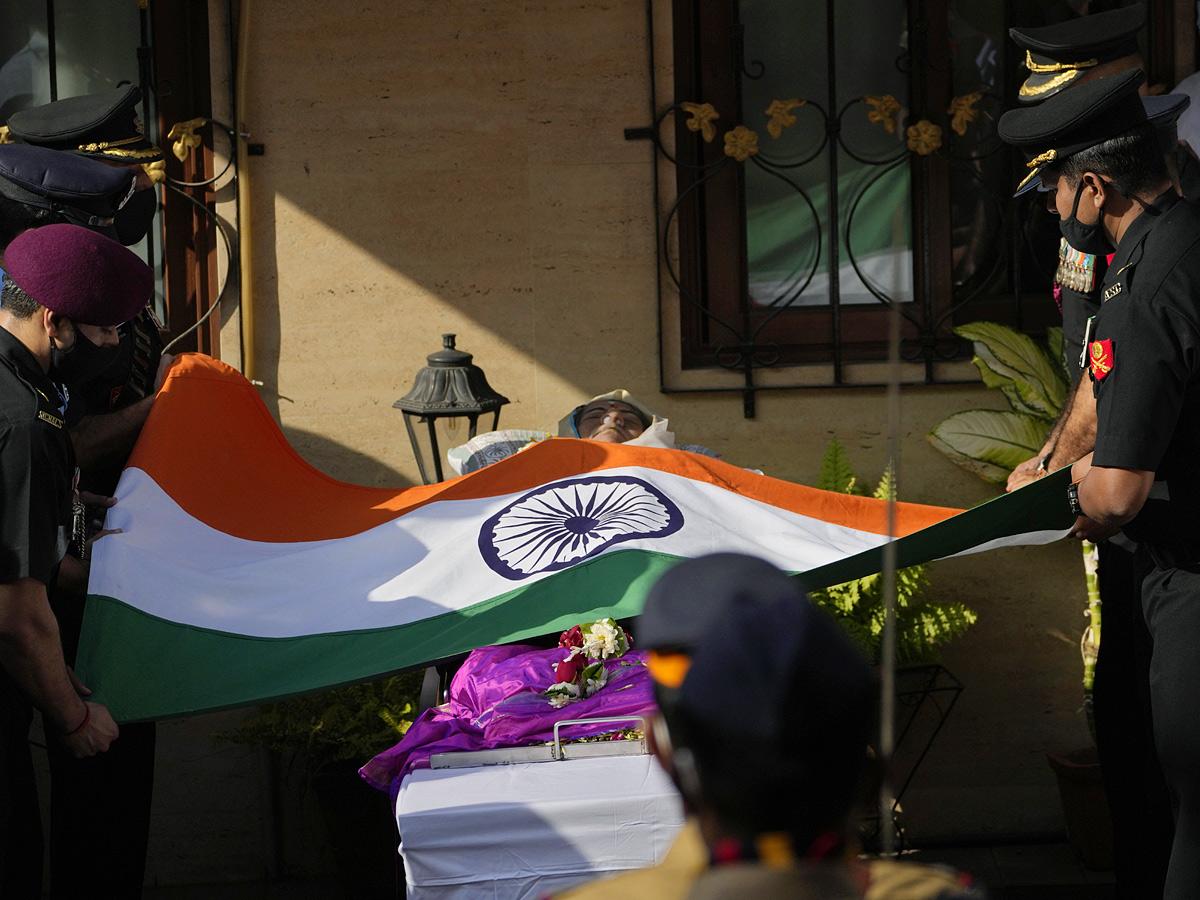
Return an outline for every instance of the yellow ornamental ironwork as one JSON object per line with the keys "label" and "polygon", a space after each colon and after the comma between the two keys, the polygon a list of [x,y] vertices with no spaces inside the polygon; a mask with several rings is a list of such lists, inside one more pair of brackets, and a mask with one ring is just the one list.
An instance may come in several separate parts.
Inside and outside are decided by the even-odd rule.
{"label": "yellow ornamental ironwork", "polygon": [[196,118],[188,121],[176,123],[168,133],[168,139],[173,140],[172,150],[177,159],[184,161],[192,150],[200,146],[202,142],[201,137],[197,134],[197,130],[205,125],[206,120],[202,118]]}
{"label": "yellow ornamental ironwork", "polygon": [[758,134],[742,124],[724,134],[725,145],[724,150],[725,154],[740,162],[744,162],[749,157],[758,154]]}
{"label": "yellow ornamental ironwork", "polygon": [[166,181],[165,160],[161,159],[142,165],[150,179],[155,184],[160,184]]}
{"label": "yellow ornamental ironwork", "polygon": [[715,126],[713,122],[720,117],[715,108],[709,103],[700,104],[685,102],[680,105],[690,115],[685,124],[690,131],[700,132],[705,142],[711,143],[715,137]]}
{"label": "yellow ornamental ironwork", "polygon": [[907,129],[907,148],[923,156],[931,154],[941,146],[942,129],[928,120],[922,120]]}
{"label": "yellow ornamental ironwork", "polygon": [[804,106],[807,101],[794,98],[786,100],[774,100],[765,111],[770,120],[767,125],[767,130],[773,139],[777,139],[781,136],[783,128],[793,126],[797,120],[795,116],[789,113],[792,109]]}
{"label": "yellow ornamental ironwork", "polygon": [[888,134],[894,134],[896,127],[894,114],[900,109],[900,105],[892,95],[864,95],[862,101],[873,108],[867,114],[868,122],[882,124]]}
{"label": "yellow ornamental ironwork", "polygon": [[947,112],[951,117],[951,129],[960,136],[964,136],[970,123],[975,121],[979,115],[979,111],[974,108],[975,104],[982,98],[982,92],[974,92],[967,95],[959,96],[954,98]]}

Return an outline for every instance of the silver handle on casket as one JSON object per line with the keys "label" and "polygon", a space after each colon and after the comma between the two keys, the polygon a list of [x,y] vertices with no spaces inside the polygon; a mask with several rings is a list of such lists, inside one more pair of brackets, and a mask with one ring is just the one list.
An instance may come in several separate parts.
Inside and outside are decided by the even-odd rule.
{"label": "silver handle on casket", "polygon": [[644,733],[646,725],[645,716],[631,715],[624,716],[561,720],[557,721],[554,726],[553,732],[552,755],[556,761],[564,758],[559,731],[561,726],[577,724],[594,724],[624,722],[640,722]]}

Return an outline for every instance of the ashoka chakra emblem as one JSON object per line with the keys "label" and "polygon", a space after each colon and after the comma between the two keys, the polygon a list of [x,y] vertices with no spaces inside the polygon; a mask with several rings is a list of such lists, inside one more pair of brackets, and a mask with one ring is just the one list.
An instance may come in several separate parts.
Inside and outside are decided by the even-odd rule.
{"label": "ashoka chakra emblem", "polygon": [[639,539],[665,537],[679,530],[683,523],[682,511],[658,489],[641,479],[625,476],[598,476],[554,483],[525,494],[485,522],[479,534],[479,549],[488,566],[505,577],[516,581],[540,573],[564,569],[600,553],[617,543]]}

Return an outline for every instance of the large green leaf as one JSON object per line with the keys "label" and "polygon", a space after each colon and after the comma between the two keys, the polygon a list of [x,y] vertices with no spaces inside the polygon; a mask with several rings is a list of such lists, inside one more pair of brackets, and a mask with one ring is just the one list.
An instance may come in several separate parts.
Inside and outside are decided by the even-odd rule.
{"label": "large green leaf", "polygon": [[1001,389],[1015,410],[1048,419],[1055,418],[1065,402],[1067,387],[1060,368],[1032,339],[1006,326],[988,322],[976,322],[954,328],[957,335],[973,341],[975,353],[974,361],[986,385]]}
{"label": "large green leaf", "polygon": [[927,436],[927,440],[956,464],[994,483],[1003,483],[1014,467],[1037,454],[1043,444],[1049,425],[1046,420],[1020,412],[989,410],[969,410],[948,416]]}

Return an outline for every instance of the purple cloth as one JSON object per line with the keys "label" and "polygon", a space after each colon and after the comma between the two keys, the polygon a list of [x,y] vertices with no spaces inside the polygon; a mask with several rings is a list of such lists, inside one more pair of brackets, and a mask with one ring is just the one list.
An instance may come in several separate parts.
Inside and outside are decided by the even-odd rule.
{"label": "purple cloth", "polygon": [[[570,719],[652,714],[656,710],[643,652],[633,651],[605,663],[609,682],[591,698],[574,701],[557,710],[541,692],[555,682],[555,667],[569,652],[563,648],[539,649],[527,645],[487,646],[472,652],[451,681],[446,703],[422,713],[398,744],[370,760],[359,772],[372,787],[389,791],[394,801],[403,777],[414,768],[426,766],[432,753],[528,745],[552,740],[555,721]],[[574,725],[560,729],[560,738],[577,738],[617,730],[627,726],[603,723],[590,725]]]}

